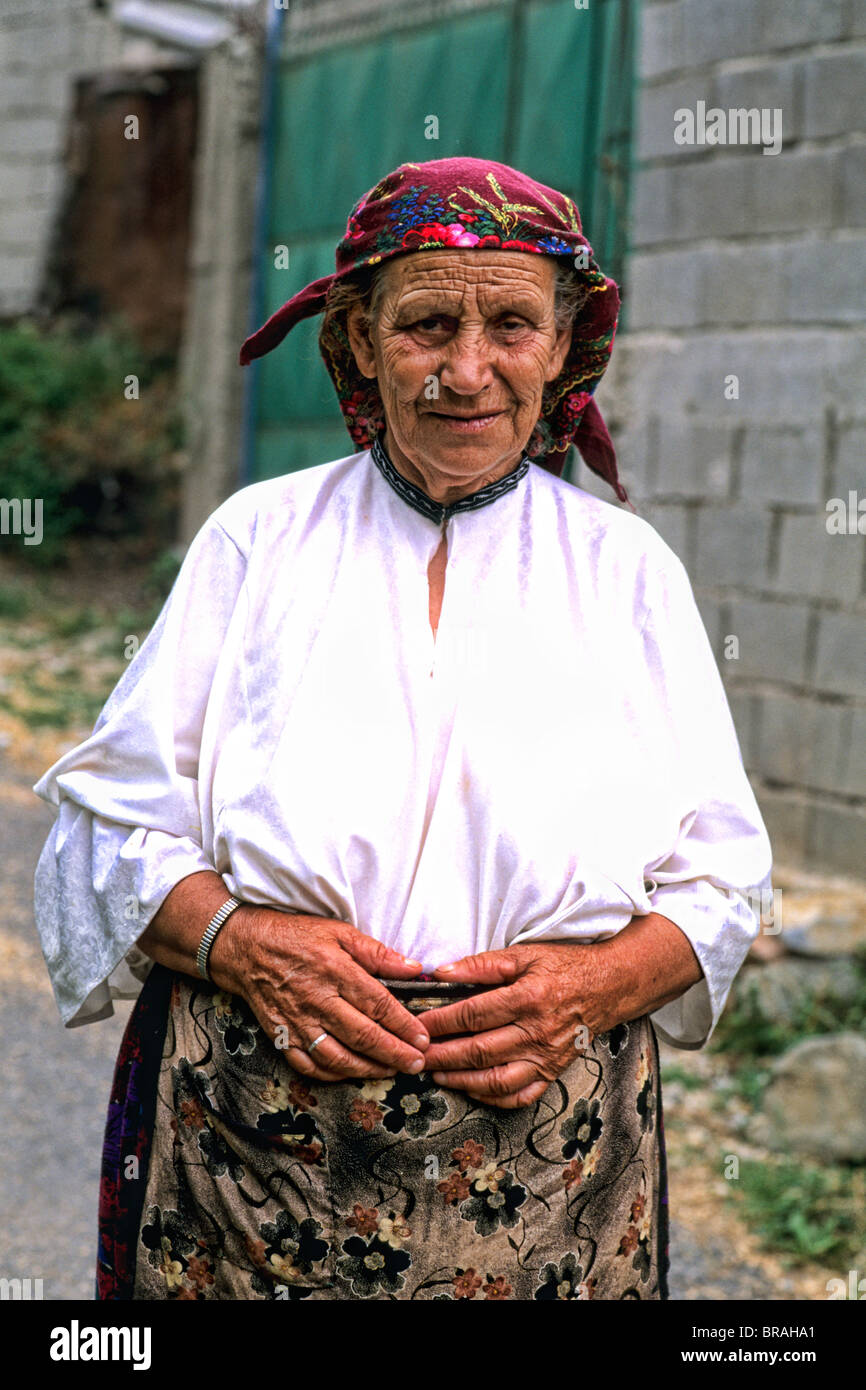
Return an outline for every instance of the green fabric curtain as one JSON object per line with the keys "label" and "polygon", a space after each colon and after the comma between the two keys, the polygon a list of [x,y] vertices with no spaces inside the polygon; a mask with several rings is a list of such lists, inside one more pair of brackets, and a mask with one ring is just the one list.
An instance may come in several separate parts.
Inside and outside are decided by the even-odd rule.
{"label": "green fabric curtain", "polygon": [[[637,0],[590,0],[587,10],[577,9],[573,0],[516,0],[489,10],[380,34],[366,42],[335,46],[298,59],[283,57],[276,83],[273,144],[270,153],[267,239],[261,250],[265,317],[310,280],[329,273],[350,206],[387,171],[405,161],[441,158],[460,153],[503,161],[573,195],[580,208],[587,232],[603,269],[622,283],[627,231],[627,198],[632,126],[635,12]],[[282,347],[256,367],[252,477],[261,479],[337,458],[354,451],[317,347],[318,316],[297,326]],[[430,115],[438,118],[438,139],[424,138]]]}

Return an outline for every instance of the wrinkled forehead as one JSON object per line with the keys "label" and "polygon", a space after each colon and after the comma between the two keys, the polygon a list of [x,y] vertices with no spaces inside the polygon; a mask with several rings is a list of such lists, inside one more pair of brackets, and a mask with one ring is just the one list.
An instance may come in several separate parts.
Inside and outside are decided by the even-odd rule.
{"label": "wrinkled forehead", "polygon": [[542,306],[554,301],[555,257],[530,252],[473,250],[458,247],[408,253],[391,259],[382,266],[382,300],[393,304],[433,299],[455,305],[466,302],[482,304],[512,299],[516,296]]}

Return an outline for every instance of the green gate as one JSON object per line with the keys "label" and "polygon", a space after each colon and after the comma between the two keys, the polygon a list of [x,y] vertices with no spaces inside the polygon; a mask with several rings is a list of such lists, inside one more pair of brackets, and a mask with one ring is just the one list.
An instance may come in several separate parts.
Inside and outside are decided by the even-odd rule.
{"label": "green gate", "polygon": [[[336,44],[300,57],[283,54],[276,75],[271,148],[267,173],[269,192],[261,292],[261,317],[268,315],[307,282],[334,270],[334,250],[353,202],[398,164],[463,154],[502,161],[570,194],[577,201],[589,239],[602,268],[621,283],[626,246],[637,0],[588,0],[584,10],[572,0],[518,0],[411,26],[411,1],[402,11],[402,25],[391,10],[391,28],[361,42]],[[262,479],[341,457],[354,451],[316,343],[320,316],[297,325],[283,346],[255,366],[247,477]],[[439,139],[425,139],[425,120],[437,116]],[[279,269],[275,247],[288,246],[290,264]]]}

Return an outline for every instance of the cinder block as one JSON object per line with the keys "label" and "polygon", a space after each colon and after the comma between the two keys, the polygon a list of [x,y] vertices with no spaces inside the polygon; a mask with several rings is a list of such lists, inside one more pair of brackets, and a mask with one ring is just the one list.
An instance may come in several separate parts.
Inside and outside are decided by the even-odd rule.
{"label": "cinder block", "polygon": [[754,0],[726,0],[721,6],[717,0],[690,0],[684,15],[684,41],[687,65],[695,67],[754,52],[757,26]]}
{"label": "cinder block", "polygon": [[[702,586],[730,586],[760,583],[765,572],[769,541],[769,516],[761,506],[739,503],[730,505],[703,506],[699,509],[697,525],[697,556],[694,581]],[[740,643],[742,649],[744,640],[741,634]]]}
{"label": "cinder block", "polygon": [[668,165],[641,168],[636,174],[632,229],[633,245],[635,249],[651,246],[655,243],[676,239],[681,235],[673,201],[675,175],[681,172]]}
{"label": "cinder block", "polygon": [[701,256],[687,248],[670,251],[636,252],[632,256],[630,270],[630,326],[634,330],[645,328],[693,326],[698,322],[699,304],[698,288],[701,263]]}
{"label": "cinder block", "polygon": [[755,235],[779,232],[787,234],[801,230],[811,231],[832,226],[834,219],[834,183],[840,161],[848,156],[822,150],[807,152],[797,149],[783,149],[782,153],[773,157],[758,155],[742,162],[748,182],[747,206],[749,225]]}
{"label": "cinder block", "polygon": [[864,863],[863,847],[866,842],[866,811],[857,808],[817,803],[811,809],[809,818],[806,866],[813,864],[823,872],[862,876]]}
{"label": "cinder block", "polygon": [[811,139],[863,130],[863,58],[861,53],[842,51],[808,58],[805,63],[804,82],[804,138]]}
{"label": "cinder block", "polygon": [[22,307],[3,311],[10,314],[24,311],[31,306],[31,301],[36,292],[39,267],[39,259],[30,251],[23,253],[20,247],[12,249],[0,248],[0,292],[4,297],[4,303],[13,303]]}
{"label": "cinder block", "polygon": [[642,18],[639,41],[639,72],[644,81],[685,66],[685,51],[683,41],[683,11],[685,7],[681,0],[668,0],[664,3],[641,6]]}
{"label": "cinder block", "polygon": [[662,416],[659,422],[658,466],[656,474],[656,496],[683,496],[695,498],[725,498],[729,492],[731,468],[732,428],[723,423],[708,422],[672,414]]}
{"label": "cinder block", "polygon": [[[785,603],[736,597],[732,601],[731,633],[739,638],[739,657],[729,663],[736,678],[749,678],[797,683],[806,680],[806,666],[808,608],[803,604]],[[749,572],[743,569],[741,577],[746,578]]]}
{"label": "cinder block", "polygon": [[747,326],[779,321],[782,278],[784,272],[786,247],[751,243],[746,255],[742,243],[698,251],[698,301],[696,321],[703,325],[725,327],[740,324]]}
{"label": "cinder block", "polygon": [[750,161],[743,150],[737,150],[732,154],[720,152],[709,154],[674,165],[672,191],[676,214],[678,239],[711,237],[742,236],[750,231],[749,198]]}
{"label": "cinder block", "polygon": [[845,728],[843,734],[843,742],[840,779],[836,789],[844,793],[866,797],[866,710],[860,708],[845,711]]}
{"label": "cinder block", "polygon": [[866,641],[864,637],[864,616],[857,614],[835,613],[827,612],[820,614],[815,677],[815,685],[819,688],[833,693],[863,698],[866,693]]}
{"label": "cinder block", "polygon": [[664,330],[654,333],[624,335],[615,351],[627,358],[631,408],[640,420],[656,412],[663,399],[670,410],[728,423],[765,425],[769,421],[783,421],[790,426],[814,426],[825,405],[834,405],[841,428],[866,420],[866,395],[861,386],[866,377],[866,336],[853,331],[806,329],[795,334],[789,329],[764,328],[709,334]]}
{"label": "cinder block", "polygon": [[866,425],[849,425],[840,431],[838,441],[836,462],[834,472],[834,495],[841,497],[847,501],[849,490],[853,489],[862,497],[866,497]]}
{"label": "cinder block", "polygon": [[841,198],[840,221],[842,226],[861,226],[866,224],[866,144],[849,145],[839,156],[841,187]]}
{"label": "cinder block", "polygon": [[[800,119],[795,98],[796,76],[799,60],[789,59],[763,65],[719,73],[716,78],[716,92],[714,104],[726,110],[734,108],[781,110],[782,152],[786,143],[800,137]],[[761,155],[762,163],[783,157],[781,152],[775,155]]]}
{"label": "cinder block", "polygon": [[834,704],[823,704],[810,698],[782,695],[766,695],[761,700],[760,738],[754,752],[754,766],[762,776],[779,782],[795,784],[820,790],[833,790],[838,785],[843,748],[844,707]]}
{"label": "cinder block", "polygon": [[752,4],[755,14],[752,35],[756,51],[767,49],[779,50],[790,46],[809,45],[844,37],[846,24],[846,0],[785,0],[784,5],[777,5],[770,0],[770,3]]}
{"label": "cinder block", "polygon": [[816,427],[790,428],[769,426],[746,428],[741,469],[742,494],[752,500],[815,507],[823,503],[823,441],[821,431]]}
{"label": "cinder block", "polygon": [[744,692],[734,690],[728,693],[728,699],[744,764],[748,767],[753,764],[752,745],[756,697]]}
{"label": "cinder block", "polygon": [[685,563],[687,559],[687,519],[688,509],[683,505],[651,502],[643,504],[640,509],[640,515],[649,522],[676,554]]}
{"label": "cinder block", "polygon": [[61,148],[63,140],[63,122],[58,118],[41,115],[36,117],[20,116],[10,116],[3,123],[3,143],[4,157],[10,161],[30,161],[35,157],[55,157]]}
{"label": "cinder block", "polygon": [[[41,70],[37,79],[32,71],[15,68],[3,74],[1,102],[4,113],[30,116],[40,114],[58,118],[64,113],[69,97],[70,79],[68,73],[60,69]],[[39,47],[34,39],[34,48]]]}
{"label": "cinder block", "polygon": [[860,595],[863,560],[863,537],[856,535],[833,535],[826,531],[826,511],[822,510],[813,515],[791,515],[783,518],[778,573],[769,585],[781,593],[854,602]]}
{"label": "cinder block", "polygon": [[639,94],[637,128],[638,157],[643,160],[664,157],[687,157],[691,147],[677,145],[674,140],[675,112],[681,108],[695,109],[696,101],[703,100],[710,106],[715,105],[716,82],[710,75],[688,75],[655,85],[642,87]]}
{"label": "cinder block", "polygon": [[796,791],[783,791],[757,786],[755,790],[760,810],[770,839],[774,861],[795,863],[803,860],[806,851],[808,814],[811,800],[804,794]]}
{"label": "cinder block", "polygon": [[52,5],[50,16],[42,5],[34,5],[31,13],[23,12],[15,18],[6,15],[6,0],[4,0],[2,53],[5,67],[30,69],[35,74],[51,69],[68,67],[76,36],[76,16],[70,14],[68,6]]}
{"label": "cinder block", "polygon": [[18,245],[32,250],[40,248],[49,231],[48,220],[45,214],[30,205],[25,205],[0,207],[0,244],[8,247]]}
{"label": "cinder block", "polygon": [[650,421],[636,421],[632,415],[630,428],[611,431],[617,457],[620,477],[633,500],[649,496],[654,474],[656,422]]}
{"label": "cinder block", "polygon": [[853,423],[866,422],[866,394],[863,389],[863,383],[866,379],[866,331],[852,331],[849,327],[847,331],[827,330],[824,336],[823,349],[819,358],[821,375],[820,392],[824,399],[834,405],[838,422],[843,428]]}
{"label": "cinder block", "polygon": [[723,665],[722,654],[722,606],[720,602],[695,591],[695,598],[709,641],[719,665]]}
{"label": "cinder block", "polygon": [[862,294],[858,294],[857,288],[866,285],[866,235],[849,235],[842,238],[833,238],[821,243],[820,264],[816,265],[816,245],[814,241],[785,247],[782,260],[783,304],[786,318],[792,322],[860,322],[863,318]]}
{"label": "cinder block", "polygon": [[[803,332],[793,336],[789,330],[757,329],[751,332],[715,337],[713,355],[718,363],[719,383],[713,382],[713,396],[722,396],[721,375],[736,374],[739,381],[739,399],[731,404],[732,413],[743,422],[761,424],[767,421],[784,421],[790,424],[813,425],[822,400],[844,401],[846,392],[854,393],[852,384],[845,381],[845,373],[856,368],[856,344],[853,335],[845,334],[845,346],[830,332]],[[697,358],[694,363],[687,361],[683,373],[689,380],[693,392],[702,380],[691,385],[701,366]]]}

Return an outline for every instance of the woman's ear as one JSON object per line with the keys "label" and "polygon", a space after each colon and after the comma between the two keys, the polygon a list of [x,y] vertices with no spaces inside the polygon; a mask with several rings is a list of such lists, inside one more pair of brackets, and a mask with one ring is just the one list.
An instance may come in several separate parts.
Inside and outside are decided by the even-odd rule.
{"label": "woman's ear", "polygon": [[377,374],[374,349],[362,306],[356,303],[350,307],[346,316],[346,331],[357,366],[362,375],[375,379]]}
{"label": "woman's ear", "polygon": [[549,382],[555,380],[562,370],[571,345],[573,332],[573,324],[569,324],[558,332],[552,351],[549,364],[545,376],[545,381]]}

